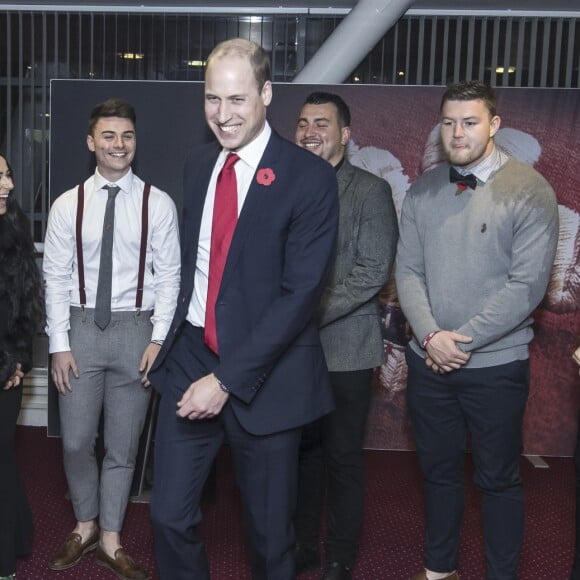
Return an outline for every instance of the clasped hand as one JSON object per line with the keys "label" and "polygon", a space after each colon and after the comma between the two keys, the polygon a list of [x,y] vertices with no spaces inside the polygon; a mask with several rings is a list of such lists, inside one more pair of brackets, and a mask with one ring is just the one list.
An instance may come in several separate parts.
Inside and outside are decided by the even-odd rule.
{"label": "clasped hand", "polygon": [[425,359],[426,364],[434,373],[447,373],[460,368],[468,362],[472,353],[465,352],[457,346],[458,343],[467,344],[473,341],[471,337],[450,331],[440,331],[431,338],[426,348],[427,353]]}

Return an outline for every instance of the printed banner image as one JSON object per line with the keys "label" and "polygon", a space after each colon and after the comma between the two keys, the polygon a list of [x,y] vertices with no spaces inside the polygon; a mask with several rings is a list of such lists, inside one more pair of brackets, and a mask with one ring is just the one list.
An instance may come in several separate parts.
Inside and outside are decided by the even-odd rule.
{"label": "printed banner image", "polygon": [[[572,356],[580,341],[580,89],[559,89],[498,88],[498,112],[503,122],[494,140],[507,153],[533,166],[548,180],[556,192],[560,219],[560,234],[556,258],[546,296],[534,315],[534,340],[530,346],[531,384],[524,424],[524,453],[551,456],[573,455],[580,407],[580,377]],[[94,105],[112,96],[128,99],[137,110],[137,153],[134,169],[139,176],[168,192],[180,207],[182,196],[182,169],[187,154],[194,146],[212,140],[203,116],[203,84],[194,82],[130,81],[55,81],[51,85],[50,200],[84,179],[94,170],[93,159],[85,144],[88,117]],[[339,93],[349,105],[352,117],[348,156],[351,162],[389,181],[398,214],[410,185],[424,173],[445,162],[439,138],[438,116],[443,87],[275,84],[268,118],[273,128],[292,141],[299,112],[306,96],[315,90]],[[406,408],[407,368],[403,357],[411,332],[399,306],[393,281],[381,292],[381,318],[386,362],[374,372],[372,404],[368,420],[366,446],[375,449],[414,449],[412,427]]]}

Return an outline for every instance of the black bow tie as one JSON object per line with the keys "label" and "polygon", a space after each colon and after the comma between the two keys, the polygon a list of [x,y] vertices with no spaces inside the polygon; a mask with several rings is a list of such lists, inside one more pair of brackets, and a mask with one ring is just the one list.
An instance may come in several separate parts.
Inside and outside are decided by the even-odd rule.
{"label": "black bow tie", "polygon": [[450,182],[455,183],[462,184],[469,187],[474,190],[477,185],[477,180],[476,176],[470,173],[465,175],[460,174],[454,167],[450,167]]}

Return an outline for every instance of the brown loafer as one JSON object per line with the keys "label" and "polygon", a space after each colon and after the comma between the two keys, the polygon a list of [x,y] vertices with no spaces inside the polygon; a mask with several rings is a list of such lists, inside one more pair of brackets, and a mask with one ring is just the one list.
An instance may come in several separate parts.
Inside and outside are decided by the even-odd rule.
{"label": "brown loafer", "polygon": [[[423,570],[413,576],[410,580],[427,580],[426,572],[427,571]],[[460,578],[457,572],[453,572],[453,573],[445,577],[444,580],[459,580]]]}
{"label": "brown loafer", "polygon": [[124,580],[150,580],[151,576],[147,571],[133,560],[125,551],[121,546],[115,551],[114,558],[110,558],[105,552],[100,545],[97,548],[95,559],[96,564],[107,568],[114,572],[118,577]]}
{"label": "brown loafer", "polygon": [[81,535],[77,533],[71,533],[53,556],[48,565],[49,569],[56,571],[66,570],[78,564],[84,555],[97,547],[99,539],[99,530],[97,529],[83,544]]}

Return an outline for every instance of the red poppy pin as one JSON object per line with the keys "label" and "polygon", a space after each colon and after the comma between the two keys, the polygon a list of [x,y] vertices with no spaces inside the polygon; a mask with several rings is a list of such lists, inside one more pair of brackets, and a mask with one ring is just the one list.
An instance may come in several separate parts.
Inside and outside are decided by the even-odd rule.
{"label": "red poppy pin", "polygon": [[262,168],[257,171],[257,175],[256,179],[259,185],[270,186],[274,182],[276,178],[274,171],[270,168]]}

